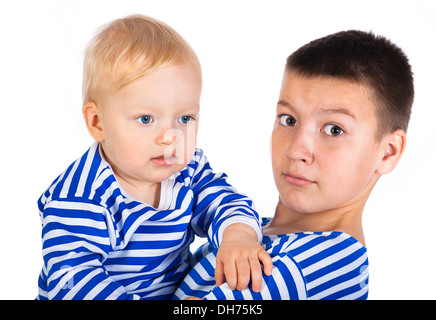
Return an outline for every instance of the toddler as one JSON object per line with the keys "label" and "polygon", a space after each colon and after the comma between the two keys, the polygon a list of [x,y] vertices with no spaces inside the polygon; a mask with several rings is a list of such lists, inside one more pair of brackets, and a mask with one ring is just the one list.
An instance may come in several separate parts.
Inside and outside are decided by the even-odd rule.
{"label": "toddler", "polygon": [[226,280],[231,287],[243,289],[247,286],[251,277],[253,289],[260,290],[262,275],[260,261],[264,264],[266,274],[272,269],[270,257],[258,243],[262,234],[258,215],[253,208],[251,200],[238,192],[227,183],[225,174],[213,172],[203,152],[195,147],[199,116],[199,103],[202,83],[200,65],[195,53],[182,37],[163,23],[141,15],[133,15],[110,23],[102,28],[89,44],[85,55],[83,83],[83,114],[87,127],[95,142],[83,156],[74,162],[50,186],[41,196],[38,203],[42,225],[42,237],[44,265],[39,278],[39,299],[169,299],[189,269],[189,246],[195,235],[204,236],[220,250],[216,275],[218,284]]}

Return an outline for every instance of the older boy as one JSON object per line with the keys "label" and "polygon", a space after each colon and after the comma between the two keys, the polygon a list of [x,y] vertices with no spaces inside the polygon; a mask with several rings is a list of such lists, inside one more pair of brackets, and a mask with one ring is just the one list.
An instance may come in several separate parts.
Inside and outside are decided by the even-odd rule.
{"label": "older boy", "polygon": [[195,148],[201,87],[200,64],[194,52],[181,36],[164,24],[151,18],[136,15],[114,21],[102,29],[90,43],[85,56],[83,90],[83,113],[87,127],[95,142],[89,150],[54,181],[38,202],[42,224],[42,232],[44,265],[39,280],[39,299],[169,299],[189,268],[189,246],[196,234],[207,237],[218,247],[221,243],[222,273],[217,274],[218,279],[226,278],[232,287],[246,287],[251,276],[255,290],[260,290],[261,276],[260,260],[270,269],[270,257],[257,242],[261,231],[258,214],[253,210],[251,200],[235,191],[226,181],[226,175],[214,173],[202,151]]}
{"label": "older boy", "polygon": [[194,267],[177,291],[175,297],[181,299],[192,296],[209,299],[366,299],[368,295],[368,261],[362,225],[362,216],[365,204],[373,188],[380,177],[394,169],[400,159],[406,145],[406,135],[414,94],[413,77],[410,65],[402,50],[383,37],[378,37],[370,33],[351,30],[330,35],[313,41],[300,48],[288,58],[276,111],[276,119],[271,140],[272,164],[275,182],[279,193],[279,199],[273,219],[264,219],[264,245],[273,259],[274,268],[271,277],[264,277],[264,286],[258,294],[247,288],[241,292],[232,290],[225,284],[215,288],[212,275],[216,252],[211,252]]}

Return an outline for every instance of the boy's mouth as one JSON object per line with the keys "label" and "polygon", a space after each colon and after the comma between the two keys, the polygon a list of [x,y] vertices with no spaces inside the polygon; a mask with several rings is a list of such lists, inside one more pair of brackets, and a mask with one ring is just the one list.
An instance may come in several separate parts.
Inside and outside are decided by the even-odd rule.
{"label": "boy's mouth", "polygon": [[313,184],[316,182],[307,178],[296,173],[286,172],[283,174],[286,182],[287,182],[294,185],[303,187],[304,186],[308,186]]}

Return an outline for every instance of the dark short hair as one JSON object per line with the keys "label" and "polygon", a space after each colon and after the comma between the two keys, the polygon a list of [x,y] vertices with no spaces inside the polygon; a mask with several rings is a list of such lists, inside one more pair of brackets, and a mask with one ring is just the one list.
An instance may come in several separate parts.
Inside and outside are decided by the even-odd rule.
{"label": "dark short hair", "polygon": [[410,117],[414,96],[413,74],[407,57],[401,49],[383,36],[376,36],[371,32],[366,32],[354,30],[350,30],[333,34],[310,42],[300,48],[287,58],[286,71],[293,71],[302,76],[323,76],[343,79],[366,85],[373,91],[375,99],[376,116],[378,120],[378,137],[398,129],[403,129],[406,133]]}

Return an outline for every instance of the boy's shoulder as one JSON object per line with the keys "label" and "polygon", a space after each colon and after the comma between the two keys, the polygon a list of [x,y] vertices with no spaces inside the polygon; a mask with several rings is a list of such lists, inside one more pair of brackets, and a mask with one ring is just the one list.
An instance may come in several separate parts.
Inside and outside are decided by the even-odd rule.
{"label": "boy's shoulder", "polygon": [[349,248],[347,252],[359,251],[363,255],[365,255],[367,250],[361,243],[351,236],[345,233],[337,231],[330,231],[326,232],[303,232],[288,234],[263,237],[263,242],[267,250],[271,251],[275,255],[279,255],[283,253],[289,254],[293,256],[298,260],[303,260],[307,257],[317,256],[321,260],[328,256],[344,250],[344,249]]}
{"label": "boy's shoulder", "polygon": [[367,250],[361,243],[351,236],[345,233],[337,231],[327,232],[304,232],[274,236],[264,236],[264,244],[273,261],[274,266],[278,268],[283,277],[292,274],[294,278],[300,278],[306,289],[308,299],[327,299],[331,300],[342,299],[366,299],[368,294],[368,261]]}

